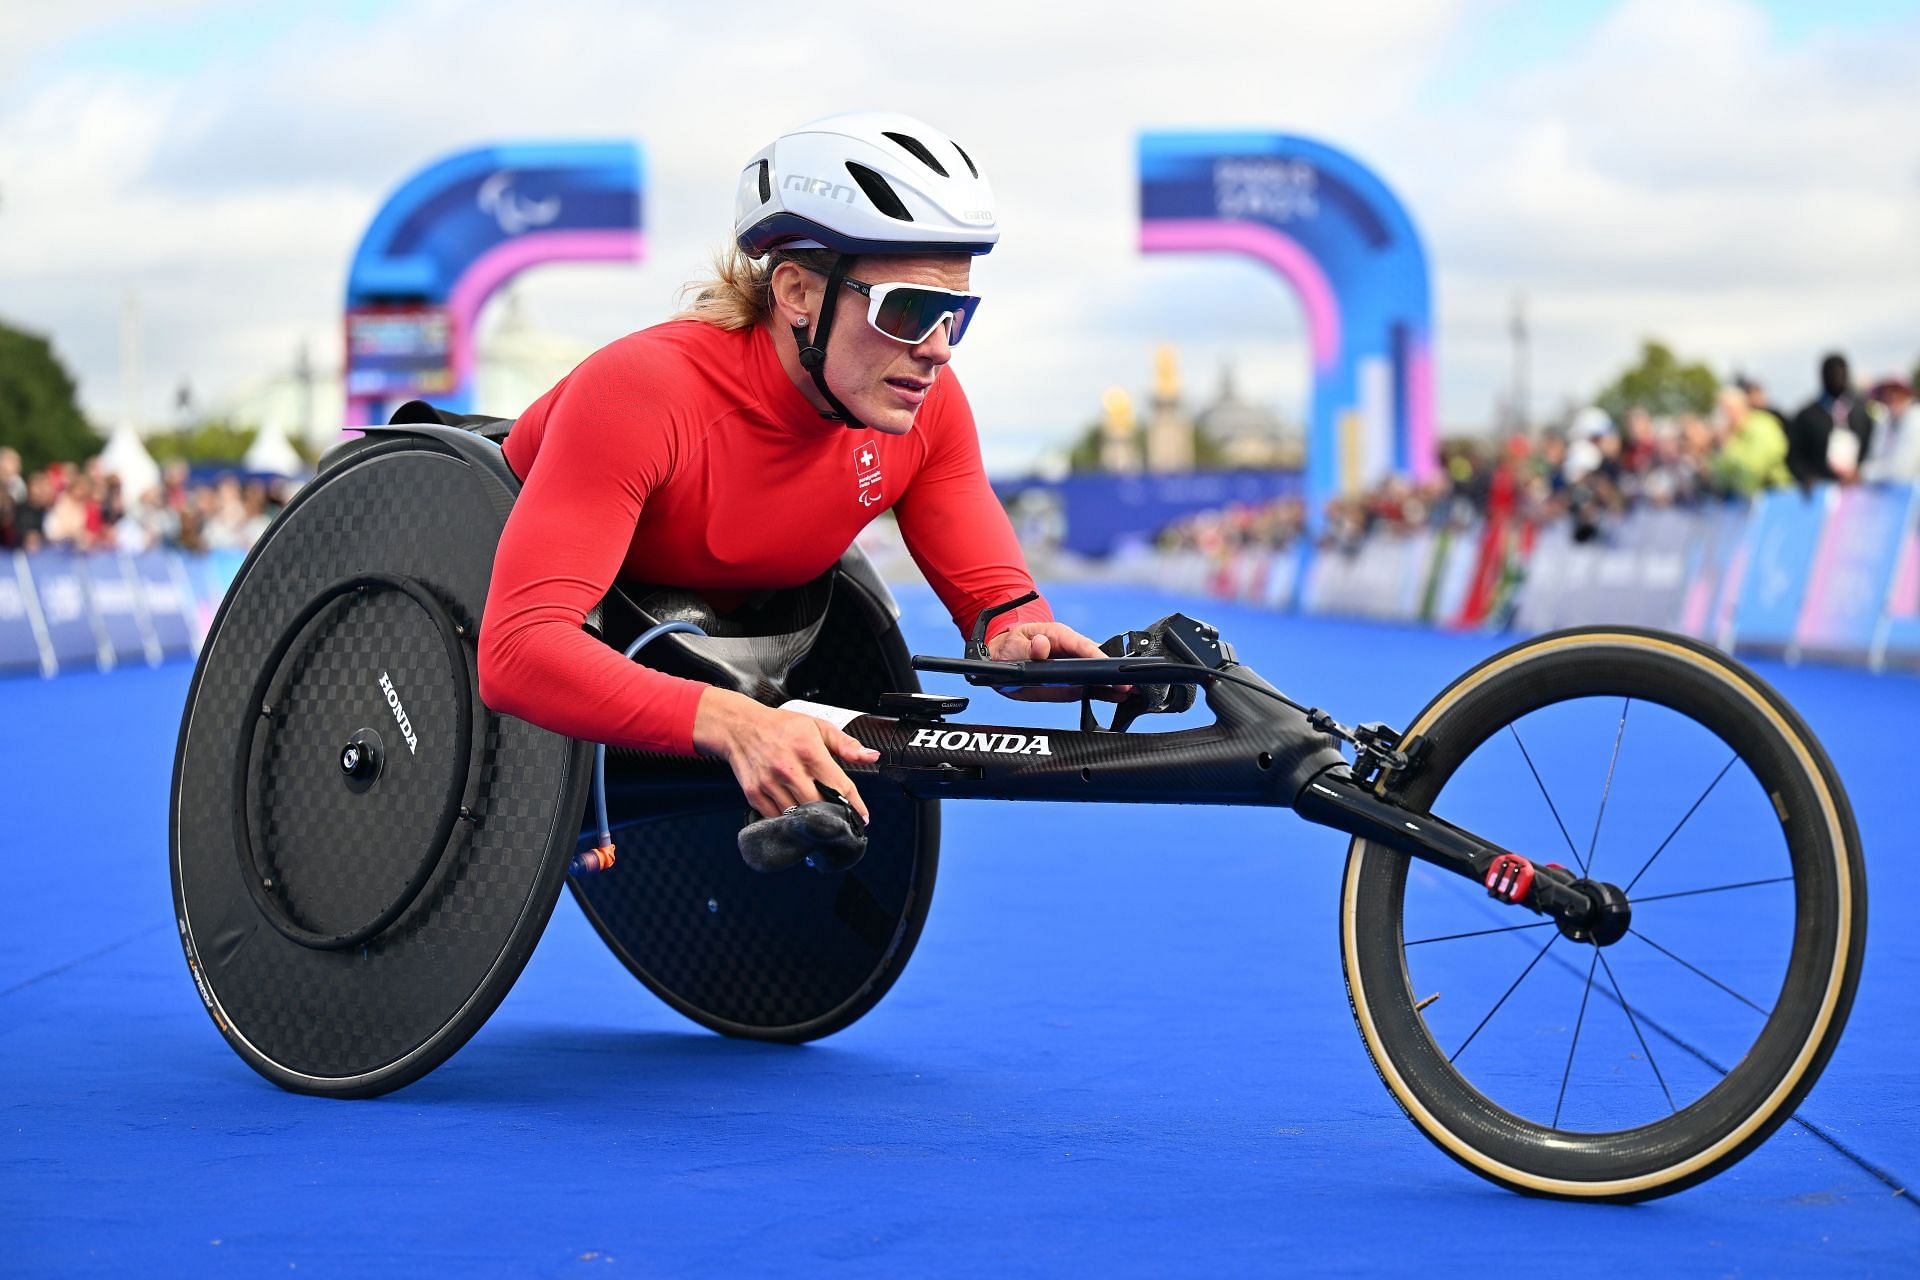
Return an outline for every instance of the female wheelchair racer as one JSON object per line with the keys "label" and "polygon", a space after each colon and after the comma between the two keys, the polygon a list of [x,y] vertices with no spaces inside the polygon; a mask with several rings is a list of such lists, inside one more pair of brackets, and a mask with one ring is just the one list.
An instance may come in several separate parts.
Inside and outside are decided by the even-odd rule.
{"label": "female wheelchair racer", "polygon": [[[968,294],[971,258],[996,244],[992,193],[965,151],[938,131],[906,116],[865,113],[817,122],[783,136],[747,162],[740,182],[731,255],[685,317],[610,344],[528,409],[505,442],[506,460],[525,484],[499,545],[480,643],[482,693],[490,706],[568,735],[624,747],[726,758],[753,808],[768,816],[818,798],[817,781],[866,810],[842,763],[873,759],[835,727],[733,693],[629,664],[580,629],[616,578],[692,588],[728,608],[765,589],[795,587],[824,573],[875,515],[893,509],[907,544],[964,631],[986,607],[1034,589],[1018,545],[983,472],[970,411],[947,365],[980,300]],[[1057,622],[1040,602],[998,619],[986,642],[994,657],[1095,656],[1094,642]]]}
{"label": "female wheelchair racer", "polygon": [[[519,657],[505,644],[489,670],[489,645],[539,626],[542,567],[502,570],[557,438],[538,419],[450,424],[429,412],[341,447],[247,558],[200,656],[181,729],[172,806],[173,885],[182,943],[197,987],[220,1032],[250,1066],[288,1089],[367,1097],[407,1084],[445,1060],[483,1023],[523,968],[563,883],[628,969],[674,1008],[728,1035],[811,1040],[849,1025],[883,996],[910,958],[937,872],[942,797],[1285,806],[1353,836],[1341,901],[1341,957],[1356,1024],[1388,1090],[1426,1136],[1476,1173],[1524,1193],[1634,1201],[1689,1187],[1742,1158],[1790,1116],[1833,1051],[1859,978],[1866,890],[1857,831],[1830,762],[1803,722],[1773,691],[1739,665],[1681,637],[1609,627],[1529,640],[1470,670],[1403,731],[1349,727],[1278,692],[1239,661],[1223,635],[1180,614],[1098,645],[1035,615],[1023,569],[970,588],[935,551],[929,572],[946,595],[975,598],[964,659],[909,659],[887,591],[856,551],[779,590],[733,597],[673,586],[670,561],[611,562],[606,585],[556,552],[544,566],[558,595],[601,593],[566,629],[578,635],[582,669],[635,673],[644,730],[607,751],[600,804],[589,813],[593,746],[556,718],[604,714],[611,683],[587,683],[603,705],[544,709],[545,728],[493,704],[512,697]],[[854,279],[842,254],[765,278],[774,305],[835,296],[866,307],[874,341],[938,350],[964,328],[972,300],[931,272],[903,280]],[[896,422],[917,396],[936,402],[897,357],[862,366],[884,383],[828,377],[806,352],[824,348],[837,306],[808,319],[792,344],[795,365],[763,365],[809,408]],[[917,692],[916,666],[989,687],[1120,699],[1111,725],[1082,702],[1081,728],[1065,732],[956,722],[966,701]],[[873,463],[859,458],[878,432],[828,434],[841,448],[816,477],[791,441],[742,439],[797,475],[860,495]],[[1591,837],[1576,841],[1577,811],[1557,751],[1604,762]],[[1197,690],[1214,722],[1174,733],[1127,733],[1141,714],[1182,710]],[[726,716],[701,728],[702,709],[733,706],[749,739],[754,725],[779,725],[772,750],[728,742]],[[779,143],[748,166],[745,196],[782,190]],[[541,464],[523,472],[512,461],[530,426]],[[1671,999],[1677,972],[1720,1002]],[[683,465],[702,442],[683,434],[666,461]],[[773,824],[752,823],[743,839],[742,795]],[[764,870],[805,857],[821,874]],[[723,561],[731,524],[707,524]]]}

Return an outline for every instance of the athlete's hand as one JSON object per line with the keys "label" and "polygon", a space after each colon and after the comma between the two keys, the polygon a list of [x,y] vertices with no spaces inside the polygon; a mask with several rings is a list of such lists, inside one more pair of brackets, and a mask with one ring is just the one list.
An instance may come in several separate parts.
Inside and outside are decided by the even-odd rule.
{"label": "athlete's hand", "polygon": [[699,753],[726,759],[752,808],[764,817],[775,817],[793,806],[823,799],[815,783],[824,784],[840,794],[867,822],[869,811],[840,763],[872,764],[880,754],[826,721],[811,716],[770,708],[733,691],[710,687],[701,692],[692,738]]}
{"label": "athlete's hand", "polygon": [[[1054,658],[1107,658],[1096,642],[1060,622],[1026,622],[1016,624],[993,638],[987,645],[988,656],[995,661],[1013,662]],[[1001,690],[1006,696],[1023,700],[1048,701],[1078,701],[1083,691],[1077,688],[1035,688]],[[1131,686],[1100,686],[1087,691],[1097,698],[1117,702],[1131,691]]]}

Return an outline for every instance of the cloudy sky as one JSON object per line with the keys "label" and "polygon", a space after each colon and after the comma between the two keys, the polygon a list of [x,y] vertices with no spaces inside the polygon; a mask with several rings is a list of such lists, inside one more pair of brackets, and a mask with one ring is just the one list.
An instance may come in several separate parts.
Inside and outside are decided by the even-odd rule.
{"label": "cloudy sky", "polygon": [[179,381],[213,402],[287,366],[301,341],[335,361],[346,263],[372,212],[402,178],[450,150],[508,139],[637,138],[646,152],[648,261],[635,267],[555,266],[521,278],[521,302],[538,326],[595,344],[666,317],[679,287],[727,236],[733,180],[743,160],[783,127],[833,111],[882,105],[914,112],[959,137],[995,182],[1004,245],[975,269],[986,303],[960,360],[993,466],[1016,468],[1093,417],[1105,387],[1148,385],[1155,345],[1175,342],[1196,395],[1209,395],[1228,361],[1244,395],[1301,418],[1308,381],[1301,312],[1287,285],[1249,261],[1138,254],[1133,147],[1142,129],[1258,129],[1304,133],[1372,164],[1408,205],[1434,263],[1440,420],[1447,430],[1485,427],[1510,376],[1509,315],[1516,294],[1528,299],[1536,415],[1591,393],[1653,334],[1722,370],[1757,370],[1786,402],[1809,394],[1819,353],[1844,348],[1864,375],[1911,369],[1920,357],[1920,3],[1765,0],[1249,2],[903,4],[898,0],[474,3],[457,0],[310,3],[204,0],[16,0],[0,4],[0,319],[50,334],[102,421],[119,413],[122,298],[134,289],[143,312],[143,416],[162,420]]}

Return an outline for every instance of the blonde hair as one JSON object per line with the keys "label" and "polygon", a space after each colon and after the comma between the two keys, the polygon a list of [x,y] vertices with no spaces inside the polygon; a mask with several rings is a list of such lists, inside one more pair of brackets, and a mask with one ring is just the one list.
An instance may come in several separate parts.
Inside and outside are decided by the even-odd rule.
{"label": "blonde hair", "polygon": [[770,280],[779,263],[790,261],[825,275],[838,255],[826,249],[778,250],[760,259],[752,259],[736,246],[729,246],[714,255],[711,276],[684,284],[681,295],[686,305],[672,318],[698,320],[726,330],[745,330],[768,320],[774,314]]}

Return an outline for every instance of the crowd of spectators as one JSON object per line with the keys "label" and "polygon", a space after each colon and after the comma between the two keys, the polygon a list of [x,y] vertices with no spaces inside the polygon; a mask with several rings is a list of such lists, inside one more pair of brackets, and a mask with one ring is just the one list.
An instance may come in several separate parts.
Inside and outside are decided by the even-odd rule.
{"label": "crowd of spectators", "polygon": [[170,462],[162,471],[160,484],[130,497],[119,476],[111,473],[99,456],[80,464],[57,463],[24,475],[18,451],[0,445],[0,549],[121,550],[135,552],[164,548],[198,551],[248,548],[290,497],[287,481],[228,474],[196,484],[185,462]]}
{"label": "crowd of spectators", "polygon": [[[1788,417],[1776,413],[1760,383],[1745,378],[1720,388],[1712,414],[1657,415],[1631,408],[1618,423],[1597,407],[1582,409],[1560,426],[1537,434],[1515,432],[1498,441],[1456,440],[1443,445],[1438,472],[1426,482],[1391,476],[1366,492],[1331,501],[1320,537],[1329,544],[1354,545],[1377,530],[1406,532],[1473,525],[1490,515],[1536,523],[1571,517],[1576,537],[1590,536],[1610,518],[1638,506],[1691,506],[1798,484],[1920,480],[1920,414],[1912,385],[1889,378],[1864,395],[1853,389],[1846,360],[1836,354],[1821,362],[1821,393]],[[1160,546],[1212,552],[1233,546],[1284,546],[1305,531],[1306,511],[1297,498],[1201,513],[1164,529]]]}

